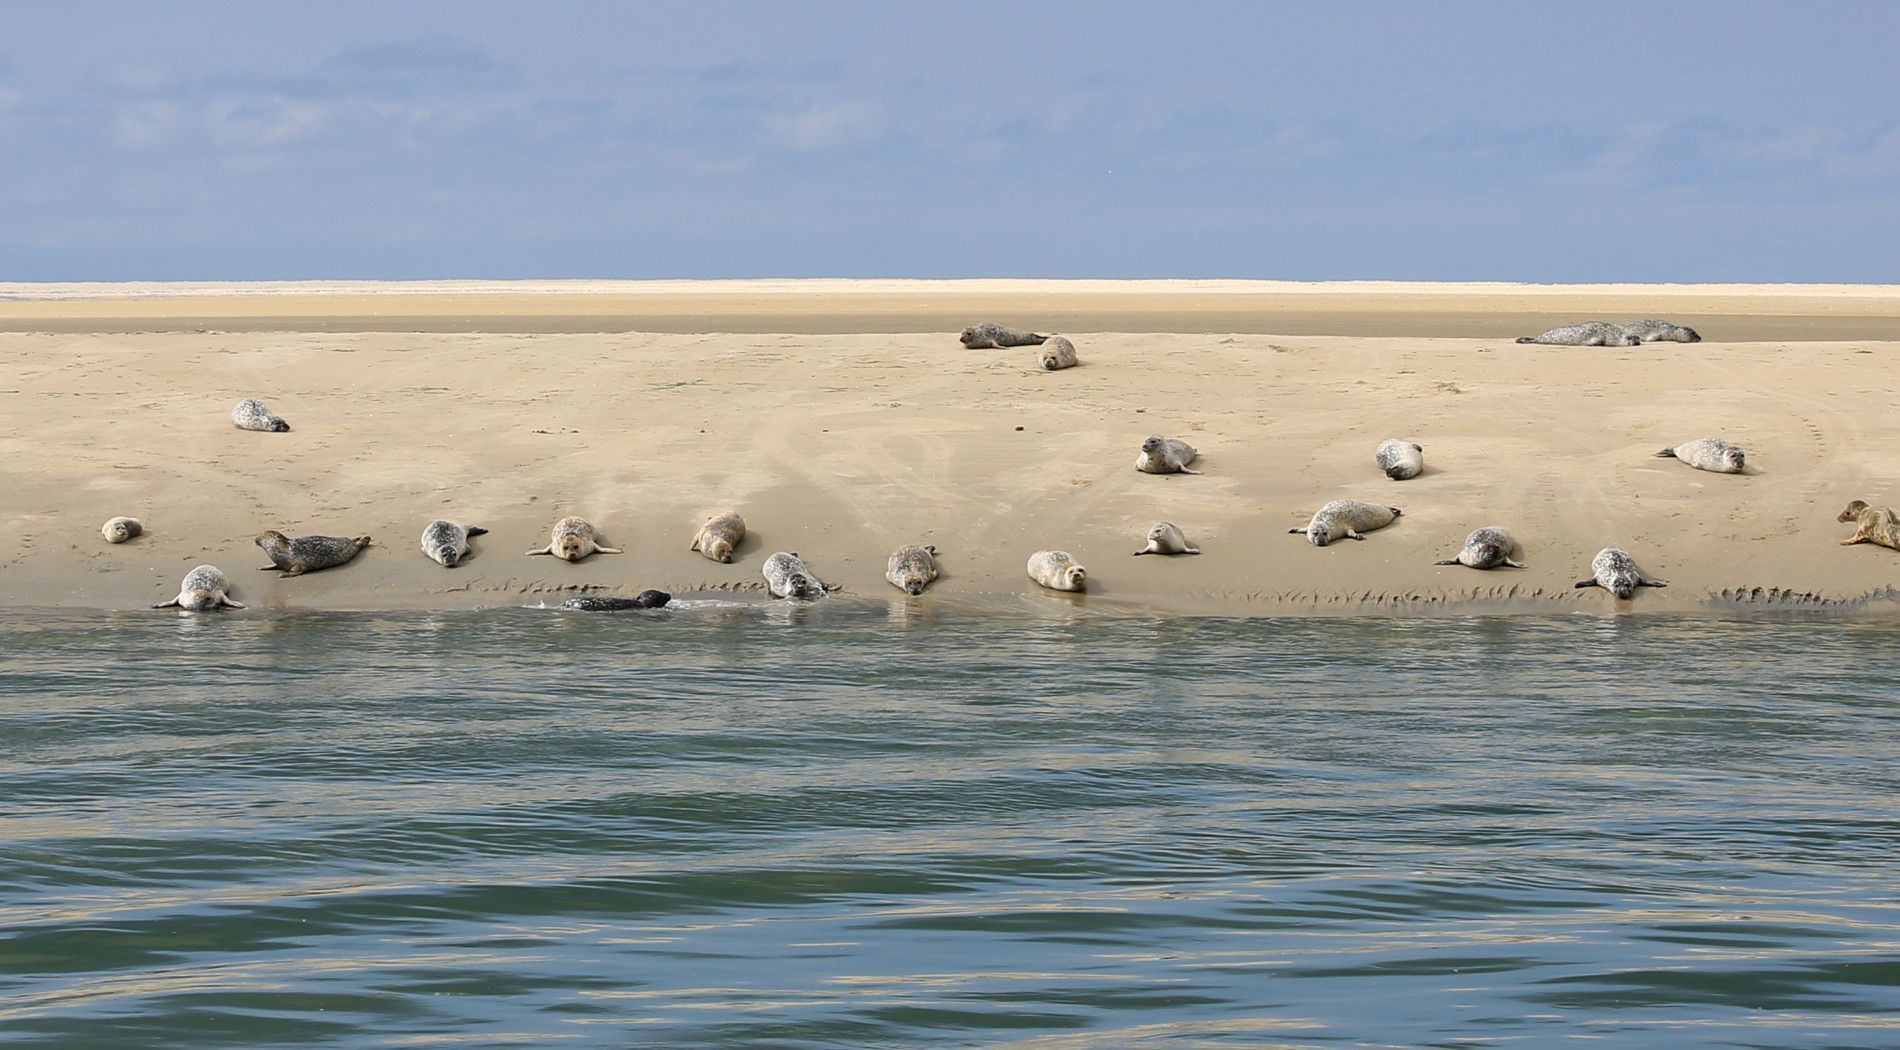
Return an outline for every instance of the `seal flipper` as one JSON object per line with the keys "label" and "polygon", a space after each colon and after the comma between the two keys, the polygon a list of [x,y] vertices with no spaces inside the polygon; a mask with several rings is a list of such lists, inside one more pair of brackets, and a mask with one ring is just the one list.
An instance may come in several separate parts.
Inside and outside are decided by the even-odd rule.
{"label": "seal flipper", "polygon": [[227,595],[222,600],[222,605],[237,609],[246,609],[245,605],[232,599]]}
{"label": "seal flipper", "polygon": [[466,535],[470,537],[478,536],[487,534],[490,531],[480,526],[475,526],[471,525],[466,528]]}
{"label": "seal flipper", "polygon": [[1201,475],[1205,472],[1191,469],[1183,465],[1178,472],[1184,474],[1197,475]]}
{"label": "seal flipper", "polygon": [[527,551],[525,556],[549,555],[553,554],[551,543],[550,546],[545,548]]}
{"label": "seal flipper", "polygon": [[1661,588],[1667,586],[1666,581],[1647,579],[1638,577],[1638,586],[1645,586]]}
{"label": "seal flipper", "polygon": [[1600,586],[1594,577],[1588,579],[1577,581],[1574,586],[1577,589]]}
{"label": "seal flipper", "polygon": [[1182,553],[1189,555],[1198,555],[1202,553],[1200,549],[1196,548],[1184,548]]}
{"label": "seal flipper", "polygon": [[1508,557],[1504,559],[1503,564],[1508,567],[1521,569],[1528,567],[1523,563],[1511,560]]}
{"label": "seal flipper", "polygon": [[603,547],[596,544],[595,550],[597,553],[610,554],[617,554],[624,553],[623,550]]}
{"label": "seal flipper", "polygon": [[164,603],[155,604],[150,607],[153,609],[160,609],[181,606],[179,601],[176,597],[171,600]]}
{"label": "seal flipper", "polygon": [[1669,447],[1662,450],[1656,453],[1654,458],[1678,458],[1674,447]]}
{"label": "seal flipper", "polygon": [[1364,535],[1353,529],[1347,529],[1344,535],[1348,538],[1362,541],[1366,539]]}
{"label": "seal flipper", "polygon": [[1136,556],[1158,553],[1149,549],[1144,549],[1132,553]]}
{"label": "seal flipper", "polygon": [[1433,564],[1438,566],[1457,565],[1462,564],[1456,558],[1452,559],[1435,561]]}
{"label": "seal flipper", "polygon": [[1308,527],[1295,527],[1287,530],[1287,534],[1302,534],[1308,532]]}

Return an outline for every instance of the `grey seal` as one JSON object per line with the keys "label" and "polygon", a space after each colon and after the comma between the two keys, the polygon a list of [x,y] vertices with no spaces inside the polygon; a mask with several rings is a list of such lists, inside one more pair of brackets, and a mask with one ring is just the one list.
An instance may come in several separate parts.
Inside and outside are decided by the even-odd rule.
{"label": "grey seal", "polygon": [[273,566],[260,567],[262,571],[281,570],[280,578],[292,577],[344,564],[350,561],[372,541],[368,535],[351,538],[316,535],[290,539],[280,532],[269,530],[257,536],[254,542],[272,559]]}
{"label": "grey seal", "polygon": [[937,551],[934,545],[906,545],[898,548],[892,552],[887,561],[886,579],[893,585],[913,596],[921,595],[926,587],[940,575],[936,557]]}
{"label": "grey seal", "polygon": [[1861,500],[1854,500],[1838,515],[1837,520],[1844,523],[1851,521],[1857,523],[1857,530],[1850,538],[1840,541],[1840,545],[1854,545],[1862,543],[1871,543],[1892,549],[1900,550],[1900,517],[1889,507],[1873,507]]}
{"label": "grey seal", "polygon": [[1529,343],[1580,346],[1637,346],[1641,341],[1639,337],[1624,330],[1620,325],[1599,321],[1591,321],[1555,328],[1533,337],[1518,337],[1515,342],[1522,344]]}
{"label": "grey seal", "polygon": [[567,599],[558,607],[562,609],[584,611],[617,611],[662,608],[671,601],[671,595],[662,591],[648,588],[632,598],[588,595]]}
{"label": "grey seal", "polygon": [[1199,475],[1200,471],[1188,469],[1188,465],[1197,458],[1197,449],[1182,440],[1152,435],[1143,440],[1135,465],[1138,471],[1154,474],[1166,474],[1177,473]]}
{"label": "grey seal", "polygon": [[1052,590],[1072,592],[1086,591],[1087,570],[1066,551],[1052,550],[1042,550],[1031,555],[1027,563],[1027,575],[1039,585]]}
{"label": "grey seal", "polygon": [[1149,554],[1172,555],[1181,554],[1198,555],[1202,552],[1198,548],[1190,547],[1182,531],[1171,522],[1162,521],[1155,524],[1147,533],[1147,546],[1143,549],[1132,553],[1137,556]]}
{"label": "grey seal", "polygon": [[1388,439],[1380,444],[1375,451],[1375,460],[1381,470],[1394,480],[1406,480],[1418,476],[1423,470],[1422,446],[1415,443],[1398,439]]}
{"label": "grey seal", "polygon": [[1019,332],[1002,325],[993,323],[982,323],[964,328],[958,339],[966,348],[977,349],[1011,347],[1042,344],[1048,337],[1040,334]]}
{"label": "grey seal", "polygon": [[470,552],[468,538],[485,534],[489,531],[479,526],[466,526],[445,520],[436,520],[427,525],[421,534],[420,543],[422,551],[429,557],[445,567],[453,568]]}
{"label": "grey seal", "polygon": [[143,533],[143,525],[138,519],[124,516],[116,516],[106,521],[101,528],[102,535],[109,543],[116,544],[122,543]]}
{"label": "grey seal", "polygon": [[1610,591],[1619,599],[1630,599],[1638,586],[1667,587],[1666,582],[1643,577],[1637,568],[1633,558],[1620,548],[1608,547],[1600,551],[1591,562],[1593,577],[1576,582],[1575,588],[1598,586]]}
{"label": "grey seal", "polygon": [[183,579],[178,596],[167,602],[154,605],[152,608],[178,607],[185,611],[198,612],[213,611],[221,607],[244,609],[244,605],[229,597],[230,584],[224,573],[214,565],[204,564],[191,569]]}
{"label": "grey seal", "polygon": [[1076,349],[1071,341],[1061,336],[1052,336],[1042,343],[1039,353],[1039,362],[1042,368],[1052,371],[1072,367],[1078,363]]}
{"label": "grey seal", "polygon": [[1523,564],[1512,559],[1508,556],[1517,549],[1517,543],[1504,529],[1493,526],[1477,528],[1468,535],[1460,552],[1455,558],[1437,561],[1435,565],[1462,565],[1478,569],[1490,569],[1500,565],[1516,568],[1525,568]]}
{"label": "grey seal", "polygon": [[1289,534],[1306,534],[1310,542],[1321,547],[1338,538],[1365,539],[1363,533],[1383,528],[1403,513],[1399,508],[1353,499],[1340,499],[1328,502],[1315,513],[1307,526],[1290,528]]}
{"label": "grey seal", "polygon": [[288,432],[291,428],[287,422],[269,411],[259,399],[247,398],[237,403],[232,412],[232,419],[237,428],[246,430],[270,432]]}
{"label": "grey seal", "polygon": [[706,558],[723,563],[733,562],[735,548],[743,540],[746,530],[744,521],[737,512],[727,511],[709,518],[697,533],[689,549],[700,552]]}
{"label": "grey seal", "polygon": [[606,554],[621,554],[623,550],[605,547],[601,544],[595,528],[588,521],[576,516],[570,516],[557,521],[553,527],[550,542],[546,547],[526,552],[528,556],[551,555],[570,562],[578,562],[596,551]]}
{"label": "grey seal", "polygon": [[826,596],[830,588],[810,573],[796,552],[777,552],[768,557],[762,566],[762,573],[767,583],[769,593],[774,597],[807,600],[814,600]]}
{"label": "grey seal", "polygon": [[1675,458],[1695,469],[1720,473],[1739,474],[1744,472],[1745,454],[1741,448],[1733,445],[1720,438],[1709,437],[1697,439],[1664,449],[1655,454],[1656,458]]}
{"label": "grey seal", "polygon": [[1620,326],[1626,333],[1636,336],[1641,343],[1664,341],[1694,343],[1701,341],[1701,336],[1692,328],[1654,319],[1647,319],[1624,324]]}

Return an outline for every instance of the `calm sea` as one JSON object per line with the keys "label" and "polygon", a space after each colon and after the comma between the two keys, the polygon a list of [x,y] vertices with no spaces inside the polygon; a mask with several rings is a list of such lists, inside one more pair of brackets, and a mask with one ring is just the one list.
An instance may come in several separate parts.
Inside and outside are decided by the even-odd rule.
{"label": "calm sea", "polygon": [[1813,1047],[1900,1044],[1900,621],[1847,618],[1094,619],[997,621],[948,614],[907,621],[877,604],[830,600],[795,616],[784,606],[607,615],[520,609],[448,614],[0,614],[0,1043],[27,1046],[1163,1046],[1557,1045]]}

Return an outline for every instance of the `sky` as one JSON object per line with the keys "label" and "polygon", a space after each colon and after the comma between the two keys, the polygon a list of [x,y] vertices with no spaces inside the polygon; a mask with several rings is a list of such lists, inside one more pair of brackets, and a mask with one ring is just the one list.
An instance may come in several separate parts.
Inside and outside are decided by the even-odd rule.
{"label": "sky", "polygon": [[1845,282],[1900,282],[1900,3],[1489,3],[1037,2],[350,3],[179,2],[154,4],[0,1],[0,280],[871,277],[992,277]]}

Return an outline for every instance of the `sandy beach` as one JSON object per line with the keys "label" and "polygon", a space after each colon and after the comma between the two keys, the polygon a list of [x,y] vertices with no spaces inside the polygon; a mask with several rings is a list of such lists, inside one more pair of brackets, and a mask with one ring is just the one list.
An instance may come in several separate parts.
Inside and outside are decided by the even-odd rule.
{"label": "sandy beach", "polygon": [[[1834,519],[1847,500],[1894,501],[1886,454],[1900,429],[1891,357],[1900,341],[1900,287],[1287,284],[1249,282],[756,282],[0,286],[1,603],[133,610],[170,597],[185,569],[204,561],[223,566],[252,610],[479,607],[556,600],[582,590],[760,593],[763,556],[792,549],[850,599],[1012,611],[1251,615],[1383,611],[1654,611],[1884,604],[1900,581],[1900,552],[1836,544],[1853,530]],[[1510,337],[1577,320],[1662,316],[1699,327],[1705,342],[1608,349],[1514,345]],[[301,579],[268,575],[250,538],[264,529],[375,537],[357,562]],[[1285,532],[1336,496],[1388,501],[1405,515],[1364,542],[1316,548]],[[1055,374],[1036,368],[1034,348],[966,351],[955,331],[979,319],[1067,334],[1084,364]],[[1670,586],[1624,603],[1572,585],[1602,546],[1621,545]],[[564,514],[584,515],[626,553],[573,564],[524,556]],[[1528,569],[1486,572],[1440,566],[1471,528],[1494,523],[1514,533]],[[907,599],[882,580],[885,555],[905,542],[937,545],[945,574],[921,599]],[[1652,456],[1661,447],[1714,434],[1747,448],[1751,473],[1723,477]],[[418,551],[417,534],[437,516],[488,527],[463,567],[443,570]],[[1092,572],[1086,597],[1039,591],[1023,575],[1029,552],[1066,548]],[[1182,437],[1201,449],[1203,476],[1143,476],[1132,463],[1146,434]],[[753,531],[731,566],[686,550],[705,515],[732,508]],[[1423,444],[1427,474],[1393,483],[1373,466],[1373,446],[1390,436]],[[1150,523],[1177,522],[1203,556],[1131,558]],[[262,397],[296,428],[286,435],[236,431],[228,412],[244,396]],[[148,533],[122,546],[104,543],[98,525],[120,513],[142,518]]]}

